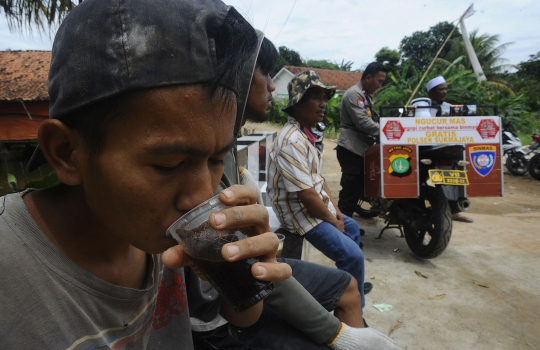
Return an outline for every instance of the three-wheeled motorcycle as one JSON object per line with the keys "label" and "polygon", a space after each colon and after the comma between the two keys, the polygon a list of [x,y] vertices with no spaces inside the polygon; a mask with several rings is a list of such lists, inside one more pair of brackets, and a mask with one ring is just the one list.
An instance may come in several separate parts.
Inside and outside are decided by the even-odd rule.
{"label": "three-wheeled motorcycle", "polygon": [[[501,137],[501,122],[496,106],[451,105],[442,107],[418,106],[396,106],[380,107],[380,142],[370,147],[365,153],[365,197],[359,203],[359,214],[367,217],[380,216],[387,222],[378,238],[389,228],[398,228],[413,253],[423,258],[434,258],[441,254],[449,244],[452,231],[452,213],[467,210],[469,206],[468,197],[503,196],[503,175]],[[389,117],[387,111],[399,110],[398,117]]]}

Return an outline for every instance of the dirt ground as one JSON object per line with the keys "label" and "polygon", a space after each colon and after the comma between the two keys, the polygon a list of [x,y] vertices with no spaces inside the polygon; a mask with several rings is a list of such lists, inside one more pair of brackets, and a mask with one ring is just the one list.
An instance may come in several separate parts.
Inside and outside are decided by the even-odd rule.
{"label": "dirt ground", "polygon": [[[540,349],[540,182],[527,175],[519,177],[505,173],[504,182],[505,197],[471,198],[471,209],[464,214],[475,220],[473,224],[455,222],[449,246],[442,255],[432,260],[421,259],[412,254],[398,230],[386,230],[381,240],[374,239],[385,225],[381,218],[367,219],[353,216],[367,233],[362,238],[366,263],[366,280],[374,284],[373,290],[366,296],[365,317],[370,326],[392,337],[398,345],[406,349]],[[335,198],[339,192],[340,168],[333,150],[336,141],[325,140],[323,173]],[[307,260],[330,266],[336,265],[311,246],[307,255]],[[280,130],[273,126],[265,124],[248,124],[247,129],[270,130]],[[372,305],[381,303],[390,304],[393,308],[386,312],[380,312]]]}

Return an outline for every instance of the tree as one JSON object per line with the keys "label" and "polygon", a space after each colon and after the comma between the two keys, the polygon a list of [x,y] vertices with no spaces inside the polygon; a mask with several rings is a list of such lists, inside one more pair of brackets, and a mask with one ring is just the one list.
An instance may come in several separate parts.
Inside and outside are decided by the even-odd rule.
{"label": "tree", "polygon": [[274,71],[270,74],[273,76],[279,72],[283,66],[289,65],[294,66],[305,66],[300,55],[296,50],[290,49],[285,46],[280,46],[278,49],[278,57],[276,67]]}
{"label": "tree", "polygon": [[[423,71],[427,68],[444,42],[446,38],[454,28],[453,24],[446,22],[441,22],[433,26],[427,31],[419,31],[415,32],[410,36],[405,36],[400,43],[399,49],[403,60],[412,60],[412,63],[418,70]],[[450,51],[451,46],[447,44],[441,53],[441,57],[443,57]],[[458,38],[460,35],[457,29],[452,35],[451,39]]]}
{"label": "tree", "polygon": [[[472,31],[469,35],[471,43],[481,66],[488,79],[495,74],[504,72],[509,66],[504,63],[508,60],[502,58],[502,54],[506,51],[507,47],[513,43],[499,44],[499,35],[484,34],[480,35],[478,33],[478,29]],[[452,61],[461,56],[465,56],[468,58],[462,62],[466,69],[473,69],[464,44],[463,38],[459,37],[451,40],[450,49],[443,57],[449,61]]]}
{"label": "tree", "polygon": [[326,69],[335,70],[339,70],[339,66],[335,63],[331,62],[328,60],[308,60],[305,62],[305,66],[308,67]]}
{"label": "tree", "polygon": [[527,76],[531,77],[535,77],[536,79],[540,79],[540,51],[535,55],[531,55],[528,57],[530,57],[528,61],[522,62],[518,64],[518,75],[526,77]]}
{"label": "tree", "polygon": [[521,62],[515,67],[519,70],[516,73],[512,74],[510,80],[515,90],[522,91],[525,97],[527,105],[532,109],[538,111],[540,107],[540,51],[535,55],[530,55],[529,61]]}
{"label": "tree", "polygon": [[0,8],[2,8],[8,23],[10,30],[16,30],[21,31],[26,27],[29,31],[34,26],[43,31],[46,26],[49,28],[61,22],[69,12],[78,4],[83,0],[70,1],[72,0],[0,0]]}
{"label": "tree", "polygon": [[375,58],[376,62],[382,63],[385,64],[388,69],[392,72],[396,70],[397,65],[401,58],[401,57],[400,53],[396,50],[389,49],[388,47],[383,47],[375,54]]}
{"label": "tree", "polygon": [[[352,68],[352,64],[353,66],[354,62],[350,61],[345,62],[343,58],[342,63],[338,65],[340,67],[337,69],[344,71],[351,71]],[[335,63],[337,64],[337,62]]]}
{"label": "tree", "polygon": [[345,62],[343,58],[342,63],[332,62],[328,60],[308,60],[303,63],[307,67],[326,69],[334,70],[349,71],[350,71],[354,62],[351,61]]}

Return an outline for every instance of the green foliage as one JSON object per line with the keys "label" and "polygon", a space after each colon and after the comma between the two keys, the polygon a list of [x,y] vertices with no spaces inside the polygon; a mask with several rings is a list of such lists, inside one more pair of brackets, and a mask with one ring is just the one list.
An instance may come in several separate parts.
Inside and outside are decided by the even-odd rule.
{"label": "green foliage", "polygon": [[[427,31],[419,31],[415,32],[410,36],[405,36],[402,40],[399,46],[402,60],[411,60],[416,68],[422,71],[426,69],[435,56],[447,37],[454,28],[453,24],[446,22],[440,22],[433,26]],[[451,50],[451,46],[447,44],[441,53],[441,57],[444,57]],[[457,29],[452,35],[451,40],[460,36],[458,29]]]}
{"label": "green foliage", "polygon": [[[446,101],[455,104],[497,105],[499,109],[499,114],[504,120],[512,123],[518,132],[523,132],[527,134],[540,131],[540,118],[533,113],[527,103],[527,98],[523,92],[515,93],[508,85],[495,81],[489,81],[477,82],[472,71],[464,67],[462,63],[465,57],[461,56],[452,62],[444,60],[438,60],[429,74],[425,81],[439,75],[443,75],[449,87]],[[388,74],[387,83],[377,95],[374,104],[377,111],[380,106],[399,105],[405,104],[424,73],[416,69],[409,59],[401,64],[396,71]],[[422,86],[414,97],[427,97],[427,90]],[[491,111],[479,111],[479,113],[491,113]]]}
{"label": "green foliage", "polygon": [[288,114],[282,111],[282,108],[286,106],[288,104],[288,100],[284,99],[283,103],[273,98],[272,102],[272,106],[269,112],[269,121],[274,124],[283,125],[287,122],[288,116]]}
{"label": "green foliage", "polygon": [[[484,34],[480,35],[478,33],[478,28],[469,34],[469,38],[482,68],[482,69],[490,81],[495,73],[501,73],[508,68],[507,61],[506,59],[502,58],[502,55],[512,43],[499,44],[499,35]],[[449,44],[450,50],[443,56],[447,61],[452,61],[461,56],[468,57],[462,63],[466,69],[473,69],[467,53],[464,42],[462,37],[453,38]]]}
{"label": "green foliage", "polygon": [[401,58],[401,54],[396,50],[389,49],[388,47],[383,47],[375,54],[375,58],[376,62],[382,63],[392,72],[396,70],[397,65],[399,62]]}
{"label": "green foliage", "polygon": [[[342,97],[336,94],[327,102],[327,106],[324,119],[323,121],[326,126],[325,135],[331,137],[335,137],[341,128],[340,117],[341,103]],[[274,99],[273,101],[271,110],[269,111],[270,121],[271,123],[279,125],[284,125],[287,121],[288,115],[280,109],[287,105],[288,101],[286,98],[282,103]]]}
{"label": "green foliage", "polygon": [[283,67],[288,65],[295,66],[304,66],[304,63],[300,55],[296,50],[290,49],[285,46],[280,46],[278,49],[278,57],[276,67],[271,74],[273,76],[279,72]]}
{"label": "green foliage", "polygon": [[335,136],[336,134],[341,128],[340,114],[342,97],[336,94],[328,101],[325,113],[324,121],[323,121],[327,128],[328,129],[324,132],[329,135],[332,134]]}
{"label": "green foliage", "polygon": [[0,4],[8,23],[10,30],[15,31],[21,31],[25,28],[31,31],[32,27],[35,27],[39,30],[47,29],[61,22],[65,17],[78,3],[82,2],[82,0],[75,1],[67,0],[58,0],[54,1],[48,0],[1,0]]}
{"label": "green foliage", "polygon": [[[377,111],[381,105],[404,105],[420,80],[422,73],[416,69],[411,60],[404,61],[404,63],[397,67],[396,71],[388,73],[385,86],[380,90],[374,103],[375,110]],[[415,97],[425,96],[425,92],[424,94],[417,94]]]}
{"label": "green foliage", "polygon": [[328,60],[308,60],[303,63],[307,67],[326,69],[334,70],[349,71],[350,71],[354,62],[350,61],[346,62],[343,59],[341,63],[333,62],[332,62]]}
{"label": "green foliage", "polygon": [[25,189],[31,188],[38,189],[47,188],[59,183],[59,181],[55,173],[51,172],[45,176],[41,179],[28,182],[24,188]]}
{"label": "green foliage", "polygon": [[60,182],[53,171],[39,180],[34,180],[29,182],[22,188],[18,188],[18,182],[16,176],[10,173],[7,173],[7,185],[8,183],[7,193],[12,192],[22,191],[30,188],[35,189],[40,189],[50,187]]}
{"label": "green foliage", "polygon": [[[353,66],[354,62],[350,61],[345,62],[344,58],[340,64],[338,64],[338,70],[347,71],[351,71],[352,67],[352,64]],[[336,63],[337,65],[337,62]]]}
{"label": "green foliage", "polygon": [[285,66],[289,66],[310,67],[315,68],[335,70],[350,71],[354,62],[350,61],[345,62],[344,58],[341,63],[333,62],[326,60],[303,60],[299,53],[297,51],[288,48],[284,46],[280,46],[278,50],[278,57],[276,67],[272,73],[271,71],[271,75],[274,76]]}
{"label": "green foliage", "polygon": [[308,60],[305,62],[305,66],[308,67],[326,69],[335,70],[339,70],[339,65],[328,60]]}
{"label": "green foliage", "polygon": [[525,96],[525,102],[529,108],[536,111],[540,111],[540,51],[535,55],[530,55],[529,60],[519,63],[516,68],[519,70],[515,73],[506,73],[503,79],[509,82],[513,87],[513,88],[521,93]]}

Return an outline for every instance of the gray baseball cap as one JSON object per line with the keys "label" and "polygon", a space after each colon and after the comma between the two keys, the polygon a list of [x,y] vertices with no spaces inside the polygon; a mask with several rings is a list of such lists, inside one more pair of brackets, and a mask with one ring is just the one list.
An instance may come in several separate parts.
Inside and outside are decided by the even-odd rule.
{"label": "gray baseball cap", "polygon": [[[226,16],[234,16],[237,21],[247,22],[235,9],[217,0],[86,0],[71,11],[59,28],[54,41],[48,83],[50,99],[50,118],[61,118],[78,109],[110,97],[132,90],[171,85],[188,84],[203,84],[213,81],[217,65],[215,37],[219,32]],[[26,169],[32,171],[47,161],[46,160],[38,146]]]}

